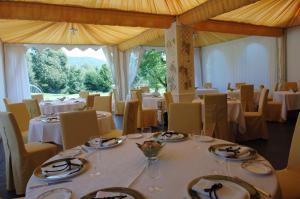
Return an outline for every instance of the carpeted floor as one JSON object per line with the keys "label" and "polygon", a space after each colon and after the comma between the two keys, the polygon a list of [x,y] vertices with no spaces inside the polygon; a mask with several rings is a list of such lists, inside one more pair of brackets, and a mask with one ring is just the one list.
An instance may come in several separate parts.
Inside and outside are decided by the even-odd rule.
{"label": "carpeted floor", "polygon": [[[288,119],[290,120],[285,123],[268,123],[269,133],[269,137],[270,137],[268,141],[260,140],[251,141],[247,142],[243,142],[242,144],[255,148],[259,153],[271,162],[275,169],[282,169],[286,167],[288,158],[289,151],[294,129],[295,124],[296,120],[296,116]],[[5,175],[5,160],[3,148],[2,141],[0,141],[0,198],[13,198],[17,196],[13,193],[6,192]],[[115,120],[116,128],[122,129],[122,117],[118,116],[115,116]]]}

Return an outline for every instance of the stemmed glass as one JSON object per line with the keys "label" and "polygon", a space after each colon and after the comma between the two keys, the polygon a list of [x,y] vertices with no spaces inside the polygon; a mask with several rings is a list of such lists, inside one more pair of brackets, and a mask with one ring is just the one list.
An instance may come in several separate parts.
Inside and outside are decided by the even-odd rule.
{"label": "stemmed glass", "polygon": [[157,192],[162,191],[162,188],[159,186],[155,185],[155,181],[161,178],[161,174],[159,166],[159,160],[155,158],[148,158],[148,164],[147,166],[148,174],[151,180],[151,184],[148,188],[149,191],[152,192],[159,191]]}
{"label": "stemmed glass", "polygon": [[[95,147],[94,147],[96,155],[96,157],[95,161],[93,165],[93,170],[91,174],[89,174],[93,177],[94,176],[99,176],[101,173],[100,169],[101,161],[101,148],[100,150],[101,143],[101,139],[103,139],[99,136],[91,136],[89,139],[89,143],[93,143],[97,146]],[[99,141],[99,146],[98,144]]]}

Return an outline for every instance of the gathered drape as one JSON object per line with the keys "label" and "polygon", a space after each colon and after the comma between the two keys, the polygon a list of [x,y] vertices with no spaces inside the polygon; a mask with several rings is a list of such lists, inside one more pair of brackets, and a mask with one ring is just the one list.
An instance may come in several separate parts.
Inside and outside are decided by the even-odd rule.
{"label": "gathered drape", "polygon": [[28,70],[26,59],[26,52],[27,50],[25,46],[21,45],[11,45],[7,44],[9,45],[4,45],[5,75],[6,89],[7,93],[7,97],[13,102],[19,102],[25,99],[31,98],[29,81]]}
{"label": "gathered drape", "polygon": [[[3,99],[6,95],[5,87],[5,83],[4,66],[4,46],[2,41],[0,39],[0,99]],[[0,100],[0,111],[4,111],[5,109],[5,108],[4,104],[2,100]]]}

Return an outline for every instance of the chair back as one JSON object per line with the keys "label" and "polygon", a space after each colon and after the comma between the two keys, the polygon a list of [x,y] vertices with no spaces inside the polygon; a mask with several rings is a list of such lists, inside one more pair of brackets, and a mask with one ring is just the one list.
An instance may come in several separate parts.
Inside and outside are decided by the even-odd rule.
{"label": "chair back", "polygon": [[36,99],[38,103],[39,103],[44,100],[43,94],[34,94],[36,95],[31,95],[31,96],[32,99]]}
{"label": "chair back", "polygon": [[286,86],[285,84],[286,90],[293,90],[294,92],[298,91],[298,89],[297,82],[286,82]]}
{"label": "chair back", "polygon": [[140,89],[142,92],[143,93],[149,93],[150,91],[149,87],[147,86],[141,86]]}
{"label": "chair back", "polygon": [[254,85],[242,85],[240,89],[240,98],[243,110],[245,111],[243,112],[251,112],[255,111],[254,98]]}
{"label": "chair back", "polygon": [[169,107],[168,118],[168,129],[171,131],[175,131],[185,133],[200,133],[202,129],[202,119],[201,104],[199,103],[171,103]]}
{"label": "chair back", "polygon": [[207,82],[203,84],[203,88],[210,89],[208,88],[212,88],[212,83],[208,82]]}
{"label": "chair back", "polygon": [[132,133],[136,133],[137,125],[138,110],[139,102],[137,101],[130,101],[126,103],[124,116],[123,121],[123,135],[132,134]]}
{"label": "chair back", "polygon": [[238,82],[235,84],[236,88],[236,89],[240,89],[242,85],[246,85],[246,83],[242,82]]}
{"label": "chair back", "polygon": [[112,96],[111,94],[108,96],[95,96],[94,99],[94,107],[96,111],[103,111],[110,112],[111,114],[112,110]]}
{"label": "chair back", "polygon": [[206,135],[225,140],[230,141],[234,141],[234,137],[232,134],[229,129],[228,116],[227,111],[228,113],[227,104],[227,95],[225,94],[205,94],[204,97],[204,132]]}
{"label": "chair back", "polygon": [[83,98],[87,98],[89,96],[89,92],[84,90],[80,90],[79,95],[79,97]]}
{"label": "chair back", "polygon": [[299,113],[297,121],[294,132],[292,141],[289,155],[288,164],[287,168],[297,172],[298,173],[300,173],[300,113]]}
{"label": "chair back", "polygon": [[13,103],[7,98],[3,98],[3,101],[7,111],[8,111],[8,104],[9,104]]}
{"label": "chair back", "polygon": [[165,102],[166,104],[167,110],[169,113],[169,107],[171,103],[174,103],[172,93],[170,92],[166,92],[167,93],[164,93]]}
{"label": "chair back", "polygon": [[136,94],[137,92],[141,92],[141,90],[139,89],[131,89],[130,92],[131,96],[131,100],[137,100],[137,95]]}
{"label": "chair back", "polygon": [[62,133],[63,147],[65,149],[69,149],[79,145],[81,145],[88,141],[92,136],[100,136],[98,128],[97,118],[96,111],[94,110],[89,110],[87,111],[71,112],[61,113],[60,116]]}
{"label": "chair back", "polygon": [[41,115],[41,112],[37,99],[26,99],[28,100],[23,100],[23,104],[24,102],[26,106],[29,113],[31,119],[32,118],[37,117]]}
{"label": "chair back", "polygon": [[90,108],[94,107],[94,99],[96,96],[100,96],[100,94],[91,94],[93,95],[88,95],[86,100],[86,104],[88,108]]}
{"label": "chair back", "polygon": [[259,102],[258,108],[258,112],[265,116],[266,114],[266,110],[267,106],[268,96],[269,90],[265,88],[263,88],[260,93]]}
{"label": "chair back", "polygon": [[29,127],[30,115],[25,104],[26,103],[16,103],[14,104],[8,104],[8,111],[12,113],[14,116],[21,131],[27,131]]}

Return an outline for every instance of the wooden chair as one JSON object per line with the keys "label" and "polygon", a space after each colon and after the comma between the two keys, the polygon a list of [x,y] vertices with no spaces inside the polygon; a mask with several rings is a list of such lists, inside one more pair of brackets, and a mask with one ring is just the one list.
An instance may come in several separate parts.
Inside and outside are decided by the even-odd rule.
{"label": "wooden chair", "polygon": [[94,99],[96,96],[100,96],[100,94],[91,94],[93,95],[88,95],[86,101],[87,108],[93,108],[94,106]]}
{"label": "wooden chair", "polygon": [[171,103],[174,103],[173,97],[171,92],[166,92],[165,94],[164,92],[164,96],[167,109],[167,113],[169,111],[169,107]]}
{"label": "wooden chair", "polygon": [[83,98],[87,98],[89,96],[89,92],[84,90],[80,90],[79,95],[79,97]]}
{"label": "wooden chair", "polygon": [[240,89],[242,85],[246,85],[246,83],[242,82],[237,82],[235,85],[236,89]]}
{"label": "wooden chair", "polygon": [[63,148],[65,149],[69,149],[83,144],[89,140],[92,136],[100,136],[98,128],[97,118],[96,111],[94,110],[87,110],[89,111],[85,111],[71,112],[61,113],[60,115],[62,134]]}
{"label": "wooden chair", "polygon": [[31,95],[32,100],[33,99],[36,99],[38,103],[39,103],[44,100],[44,98],[43,94],[33,94],[35,95]]}
{"label": "wooden chair", "polygon": [[13,114],[6,112],[0,112],[0,126],[4,149],[5,153],[6,171],[6,180],[7,190],[16,190],[16,194],[25,194],[26,187],[27,183],[33,172],[35,168],[53,156],[57,153],[57,148],[55,145],[46,143],[36,143],[24,144],[21,132],[17,122]]}
{"label": "wooden chair", "polygon": [[286,88],[286,90],[294,90],[292,91],[296,92],[298,91],[298,87],[297,82],[286,82],[285,86]]}
{"label": "wooden chair", "polygon": [[279,182],[281,189],[282,195],[284,199],[296,199],[300,198],[300,191],[299,187],[300,183],[300,115],[299,113],[298,118],[294,132],[292,141],[289,155],[288,164],[286,168],[282,170],[276,171],[276,172]]}
{"label": "wooden chair", "polygon": [[24,102],[30,115],[30,119],[31,118],[37,117],[41,115],[41,112],[37,99],[26,99],[28,100],[23,100],[23,104]]}
{"label": "wooden chair", "polygon": [[104,111],[112,113],[112,96],[111,94],[108,96],[95,96],[94,99],[94,107],[96,111]]}
{"label": "wooden chair", "polygon": [[202,119],[201,104],[199,103],[173,103],[169,105],[168,120],[168,129],[171,131],[175,131],[185,133],[196,133],[200,134],[202,129]]}
{"label": "wooden chair", "polygon": [[113,112],[117,115],[122,115],[124,114],[125,102],[120,100],[119,95],[116,89],[113,89],[114,98],[115,104],[115,112]]}
{"label": "wooden chair", "polygon": [[254,85],[241,85],[240,90],[240,99],[244,112],[251,112],[255,111],[254,93]]}
{"label": "wooden chair", "polygon": [[12,102],[7,98],[3,98],[3,102],[5,106],[7,111],[8,111],[8,104],[12,104]]}

